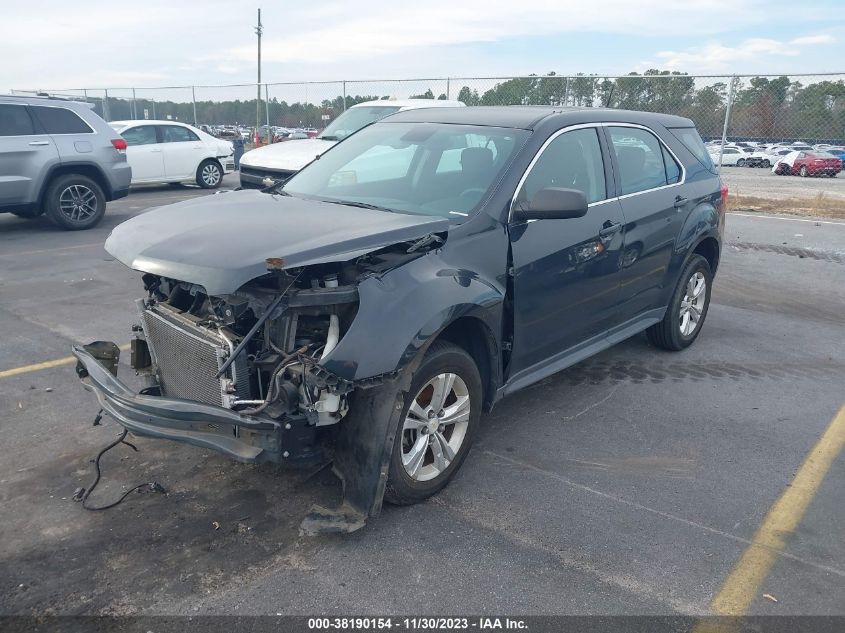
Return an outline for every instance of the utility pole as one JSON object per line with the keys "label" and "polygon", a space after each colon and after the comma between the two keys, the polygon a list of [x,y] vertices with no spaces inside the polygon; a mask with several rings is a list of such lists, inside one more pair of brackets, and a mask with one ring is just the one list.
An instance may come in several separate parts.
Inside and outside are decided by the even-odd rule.
{"label": "utility pole", "polygon": [[729,90],[727,100],[726,110],[718,159],[718,167],[721,172],[724,149],[726,142],[730,118],[732,104],[734,97],[734,93],[738,78],[733,76],[729,84]]}
{"label": "utility pole", "polygon": [[255,30],[258,40],[258,46],[257,50],[258,54],[257,61],[257,90],[256,113],[256,137],[259,137],[258,133],[261,123],[261,111],[260,107],[261,95],[261,38],[263,28],[261,22],[261,10],[259,7],[258,12],[258,22]]}

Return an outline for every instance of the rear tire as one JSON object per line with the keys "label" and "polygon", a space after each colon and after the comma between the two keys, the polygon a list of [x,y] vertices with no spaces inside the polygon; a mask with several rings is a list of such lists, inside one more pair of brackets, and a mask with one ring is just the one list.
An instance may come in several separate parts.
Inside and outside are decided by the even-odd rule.
{"label": "rear tire", "polygon": [[809,173],[807,169],[806,166],[801,166],[799,172],[800,176],[802,177],[806,177],[810,174]]}
{"label": "rear tire", "polygon": [[199,186],[205,189],[210,189],[217,188],[221,185],[223,177],[223,169],[217,161],[211,159],[207,159],[200,164],[197,170],[196,181]]}
{"label": "rear tire", "polygon": [[764,159],[760,164],[762,168],[771,168],[771,164],[769,160]]}
{"label": "rear tire", "polygon": [[736,164],[739,167],[744,167],[746,164],[746,160],[743,158],[742,158],[738,160]]}
{"label": "rear tire", "polygon": [[48,218],[57,226],[66,230],[84,230],[96,226],[102,219],[105,213],[106,201],[105,196],[101,188],[93,179],[77,174],[68,174],[56,177],[49,185],[44,196],[43,209]]}
{"label": "rear tire", "polygon": [[384,499],[391,504],[408,505],[421,502],[444,488],[459,469],[470,449],[479,421],[482,403],[482,384],[478,369],[469,354],[454,344],[438,341],[431,346],[413,377],[409,391],[403,394],[404,404],[399,420],[392,452]]}
{"label": "rear tire", "polygon": [[671,351],[679,351],[691,345],[700,333],[708,311],[712,284],[712,273],[708,261],[700,255],[693,255],[687,263],[683,270],[662,321],[646,330],[648,340],[657,347]]}

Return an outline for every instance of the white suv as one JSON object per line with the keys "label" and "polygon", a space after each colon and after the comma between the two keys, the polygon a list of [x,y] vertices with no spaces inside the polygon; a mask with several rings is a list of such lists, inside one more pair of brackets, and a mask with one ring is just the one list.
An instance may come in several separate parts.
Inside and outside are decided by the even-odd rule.
{"label": "white suv", "polygon": [[127,141],[127,159],[132,168],[132,184],[196,182],[202,188],[220,187],[224,174],[234,171],[234,150],[231,142],[218,139],[190,125],[171,121],[135,120],[131,121],[115,121],[108,124]]}
{"label": "white suv", "polygon": [[466,105],[459,101],[426,99],[408,99],[404,100],[379,100],[360,103],[348,109],[322,131],[316,138],[291,140],[258,148],[245,153],[240,161],[240,181],[243,188],[264,188],[276,182],[286,180],[335,144],[363,127],[394,113],[403,110],[437,107],[462,107]]}

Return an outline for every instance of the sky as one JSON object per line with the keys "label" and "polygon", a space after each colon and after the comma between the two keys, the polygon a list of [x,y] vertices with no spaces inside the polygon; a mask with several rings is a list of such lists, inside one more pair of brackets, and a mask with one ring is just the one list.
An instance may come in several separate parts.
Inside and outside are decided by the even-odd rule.
{"label": "sky", "polygon": [[[697,74],[845,72],[845,3],[840,1],[722,0],[686,0],[677,4],[663,0],[348,0],[312,0],[308,2],[275,2],[263,8],[263,81],[280,82],[428,77],[484,77],[547,72],[619,74],[656,68]],[[132,3],[119,0],[36,0],[14,3],[4,0],[0,30],[0,89],[60,89],[138,87],[251,83],[256,79],[256,2],[205,0],[146,0]],[[233,96],[252,97],[254,88],[232,89]]]}

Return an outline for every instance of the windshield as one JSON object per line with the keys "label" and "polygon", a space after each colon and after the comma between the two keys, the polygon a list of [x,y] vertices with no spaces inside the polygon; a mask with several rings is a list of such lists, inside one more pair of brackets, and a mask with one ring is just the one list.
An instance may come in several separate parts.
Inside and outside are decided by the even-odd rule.
{"label": "windshield", "polygon": [[318,138],[329,140],[342,140],[367,125],[399,110],[400,106],[357,106],[348,110],[325,128]]}
{"label": "windshield", "polygon": [[378,207],[390,211],[449,217],[468,217],[492,188],[497,178],[529,133],[524,130],[494,127],[424,123],[396,123],[384,122],[370,126],[333,148],[287,181],[283,188],[284,193],[296,196],[353,205]]}

